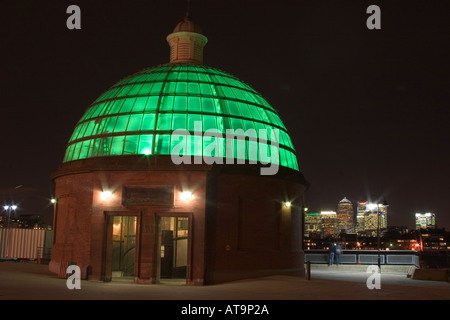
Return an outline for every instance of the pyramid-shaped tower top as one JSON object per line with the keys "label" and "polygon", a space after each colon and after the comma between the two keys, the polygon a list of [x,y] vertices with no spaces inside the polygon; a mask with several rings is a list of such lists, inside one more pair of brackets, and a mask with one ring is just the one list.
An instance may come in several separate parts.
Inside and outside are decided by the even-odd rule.
{"label": "pyramid-shaped tower top", "polygon": [[203,48],[206,44],[208,40],[202,33],[202,30],[199,25],[192,20],[188,12],[187,13],[183,20],[174,28],[173,32],[167,36],[167,40],[171,49],[170,54],[170,63],[192,63],[203,64]]}
{"label": "pyramid-shaped tower top", "polygon": [[345,197],[338,203],[350,203],[352,202]]}

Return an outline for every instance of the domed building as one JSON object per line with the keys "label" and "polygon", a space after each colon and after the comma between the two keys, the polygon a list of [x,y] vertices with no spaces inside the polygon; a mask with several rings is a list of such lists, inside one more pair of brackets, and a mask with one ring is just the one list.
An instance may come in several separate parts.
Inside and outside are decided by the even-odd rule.
{"label": "domed building", "polygon": [[117,82],[89,106],[77,124],[69,140],[63,161],[52,177],[55,184],[55,229],[50,270],[64,277],[68,264],[78,264],[82,279],[108,281],[128,277],[137,283],[162,283],[167,279],[180,279],[190,285],[205,285],[238,279],[276,274],[303,275],[303,253],[301,247],[302,213],[302,196],[309,185],[299,171],[295,149],[286,128],[276,110],[252,87],[230,74],[203,64],[203,49],[207,41],[199,26],[187,15],[167,37],[170,48],[170,62],[142,70]]}

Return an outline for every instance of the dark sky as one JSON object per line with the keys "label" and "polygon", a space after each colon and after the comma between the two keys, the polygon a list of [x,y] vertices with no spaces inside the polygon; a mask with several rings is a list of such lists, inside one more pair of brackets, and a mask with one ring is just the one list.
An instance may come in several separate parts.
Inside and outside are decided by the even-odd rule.
{"label": "dark sky", "polygon": [[[438,226],[450,230],[450,179],[449,80],[450,62],[448,1],[366,1],[360,0],[328,1],[237,1],[191,0],[190,14],[201,26],[209,41],[204,50],[204,63],[235,75],[255,88],[276,108],[289,131],[297,151],[300,169],[311,185],[305,200],[313,211],[336,210],[337,203],[345,196],[355,203],[374,197],[384,197],[390,205],[388,219],[390,225],[414,226],[414,212],[436,212]],[[91,103],[109,87],[124,77],[147,67],[169,62],[169,48],[165,38],[185,15],[187,1],[164,0],[92,1],[50,1],[2,0],[0,5],[1,121],[0,193],[5,203],[18,202],[21,214],[52,214],[48,201],[54,191],[50,175],[62,161],[66,144],[77,122]],[[67,7],[76,3],[81,9],[81,30],[66,29]],[[368,30],[366,7],[376,3],[381,9],[381,30]]]}

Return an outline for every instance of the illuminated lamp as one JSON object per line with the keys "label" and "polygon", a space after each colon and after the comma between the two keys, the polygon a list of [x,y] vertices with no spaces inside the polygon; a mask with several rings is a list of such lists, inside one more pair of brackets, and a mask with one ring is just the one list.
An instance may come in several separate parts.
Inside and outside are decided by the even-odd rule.
{"label": "illuminated lamp", "polygon": [[291,207],[291,202],[287,201],[289,202],[285,202],[284,205],[286,208],[287,208]]}
{"label": "illuminated lamp", "polygon": [[192,199],[193,197],[193,196],[192,192],[186,191],[184,191],[180,193],[180,199],[183,201],[187,201]]}
{"label": "illuminated lamp", "polygon": [[106,200],[110,199],[112,197],[113,193],[111,191],[107,190],[100,193],[102,194],[100,195],[101,199]]}

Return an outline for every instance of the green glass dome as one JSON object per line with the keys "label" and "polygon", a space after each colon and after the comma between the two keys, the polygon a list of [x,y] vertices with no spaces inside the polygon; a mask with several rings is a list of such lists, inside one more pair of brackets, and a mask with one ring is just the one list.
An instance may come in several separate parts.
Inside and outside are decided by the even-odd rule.
{"label": "green glass dome", "polygon": [[[91,105],[77,124],[67,146],[64,162],[97,157],[137,155],[149,156],[154,155],[171,155],[171,151],[180,140],[180,136],[172,134],[175,129],[187,130],[192,141],[191,148],[186,150],[188,156],[203,156],[205,149],[215,139],[205,136],[199,141],[194,139],[195,128],[194,124],[202,124],[202,132],[214,129],[225,137],[228,129],[247,132],[253,128],[258,136],[261,128],[268,131],[268,138],[256,136],[258,152],[252,152],[252,142],[246,139],[245,155],[235,151],[233,158],[260,161],[260,155],[269,155],[274,152],[278,152],[279,165],[298,170],[298,166],[294,148],[286,129],[278,114],[261,95],[248,85],[228,73],[204,65],[173,63],[145,69],[121,80],[110,88]],[[279,147],[273,147],[270,134],[275,128],[279,134]],[[221,143],[220,148],[226,147]]]}

